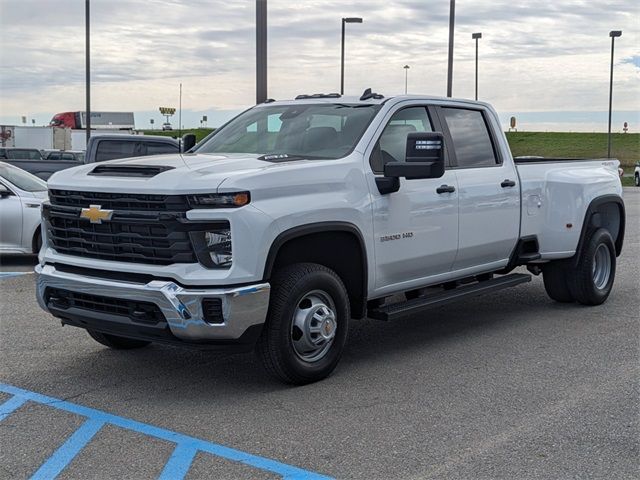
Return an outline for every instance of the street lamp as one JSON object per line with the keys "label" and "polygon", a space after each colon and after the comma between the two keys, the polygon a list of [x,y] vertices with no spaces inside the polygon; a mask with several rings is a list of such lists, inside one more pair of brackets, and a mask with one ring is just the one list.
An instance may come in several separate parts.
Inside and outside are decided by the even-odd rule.
{"label": "street lamp", "polygon": [[407,94],[408,88],[408,70],[410,69],[410,65],[406,65],[403,67],[405,71],[405,94]]}
{"label": "street lamp", "polygon": [[611,54],[610,77],[609,106],[608,125],[608,143],[607,158],[611,158],[611,133],[612,111],[612,100],[613,78],[614,52],[614,42],[616,37],[621,37],[622,31],[610,31],[609,35],[611,38]]}
{"label": "street lamp", "polygon": [[88,145],[91,133],[91,114],[90,97],[91,99],[90,90],[90,0],[86,0],[85,3],[85,92],[86,96],[85,100],[86,104],[86,142]]}
{"label": "street lamp", "polygon": [[477,102],[478,98],[478,40],[482,37],[482,33],[478,32],[479,33],[473,33],[472,35],[472,39],[475,39],[475,49],[476,47],[475,54],[475,99]]}
{"label": "street lamp", "polygon": [[344,96],[344,74],[345,52],[345,23],[363,23],[363,19],[358,17],[348,17],[346,18],[342,18],[342,25],[341,48],[341,73],[340,94]]}
{"label": "street lamp", "polygon": [[454,38],[455,12],[455,0],[450,0],[449,30],[448,60],[447,88],[447,97],[452,97],[453,58]]}

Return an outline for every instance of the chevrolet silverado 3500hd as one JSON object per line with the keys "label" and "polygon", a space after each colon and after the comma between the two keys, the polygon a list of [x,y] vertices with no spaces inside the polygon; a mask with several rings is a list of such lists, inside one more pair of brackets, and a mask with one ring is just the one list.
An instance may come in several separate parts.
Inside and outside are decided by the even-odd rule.
{"label": "chevrolet silverado 3500hd", "polygon": [[65,324],[85,328],[95,340],[114,349],[138,348],[154,341],[205,349],[255,350],[269,373],[288,383],[303,384],[323,379],[333,371],[345,346],[350,318],[394,319],[464,297],[483,294],[529,281],[531,275],[509,272],[524,264],[532,274],[543,274],[546,291],[556,301],[598,305],[610,295],[624,235],[625,217],[617,159],[572,160],[531,158],[514,162],[495,111],[486,103],[421,96],[383,97],[368,90],[360,98],[331,95],[302,95],[291,101],[270,101],[243,112],[199,144],[192,153],[127,159],[81,166],[54,174],[49,181],[49,202],[43,205],[44,241],[37,268],[37,297],[41,306]]}

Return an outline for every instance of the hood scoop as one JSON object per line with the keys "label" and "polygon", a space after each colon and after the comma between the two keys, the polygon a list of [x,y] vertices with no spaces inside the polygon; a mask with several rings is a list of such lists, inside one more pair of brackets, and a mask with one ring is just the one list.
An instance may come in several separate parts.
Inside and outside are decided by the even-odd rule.
{"label": "hood scoop", "polygon": [[163,172],[174,169],[176,167],[168,166],[144,165],[133,165],[129,164],[125,165],[110,165],[106,164],[97,166],[86,175],[98,176],[121,177],[151,178]]}

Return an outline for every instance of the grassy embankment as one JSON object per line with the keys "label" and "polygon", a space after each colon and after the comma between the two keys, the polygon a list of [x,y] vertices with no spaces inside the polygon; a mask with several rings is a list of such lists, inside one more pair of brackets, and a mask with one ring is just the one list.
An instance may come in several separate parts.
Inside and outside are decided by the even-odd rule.
{"label": "grassy embankment", "polygon": [[[507,132],[507,138],[514,156],[535,155],[549,157],[578,157],[597,158],[606,157],[607,149],[607,133],[549,132]],[[620,160],[626,173],[631,173],[636,161],[640,161],[640,134],[636,133],[630,134],[623,134],[617,133],[612,135],[612,156]],[[195,133],[198,142],[214,129],[207,128],[185,129],[183,133]],[[144,130],[144,134],[155,135],[177,136],[177,131]],[[633,180],[625,177],[625,184],[631,185]]]}

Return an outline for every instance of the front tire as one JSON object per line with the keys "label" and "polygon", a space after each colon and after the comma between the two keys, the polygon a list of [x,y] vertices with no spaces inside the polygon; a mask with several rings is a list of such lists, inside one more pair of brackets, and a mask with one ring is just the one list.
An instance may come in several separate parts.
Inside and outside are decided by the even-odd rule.
{"label": "front tire", "polygon": [[140,340],[127,338],[103,333],[92,330],[87,330],[88,334],[96,341],[101,344],[110,348],[118,350],[125,350],[141,348],[150,344],[152,342]]}
{"label": "front tire", "polygon": [[636,187],[640,187],[640,174],[636,173],[635,172],[634,178],[634,182]]}
{"label": "front tire", "polygon": [[600,305],[606,301],[611,291],[615,277],[616,261],[615,246],[609,231],[601,228],[590,233],[582,250],[579,254],[577,267],[568,278],[568,284],[574,298],[580,303],[586,305]]}
{"label": "front tire", "polygon": [[346,341],[350,316],[349,298],[344,284],[335,272],[321,265],[310,263],[301,263],[285,267],[276,272],[272,280],[269,310],[261,336],[256,346],[256,352],[267,372],[272,376],[286,383],[297,385],[302,385],[318,381],[330,375],[339,362]]}

